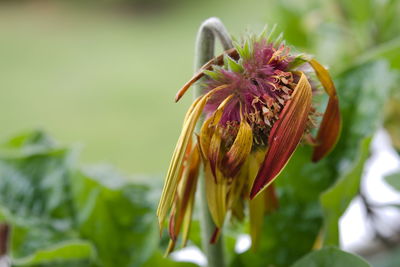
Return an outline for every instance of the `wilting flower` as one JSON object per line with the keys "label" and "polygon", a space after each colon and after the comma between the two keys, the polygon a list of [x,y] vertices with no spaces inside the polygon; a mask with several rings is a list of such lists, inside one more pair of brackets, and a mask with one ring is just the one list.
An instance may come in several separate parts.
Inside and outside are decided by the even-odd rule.
{"label": "wilting flower", "polygon": [[[327,70],[316,61],[303,55],[291,55],[288,47],[278,40],[271,41],[271,34],[262,33],[259,37],[252,37],[204,65],[200,70],[177,94],[177,101],[194,82],[204,77],[203,88],[205,93],[193,102],[185,117],[182,130],[171,161],[157,213],[161,229],[169,211],[170,252],[174,247],[179,233],[182,232],[184,245],[188,236],[198,176],[200,168],[204,168],[207,200],[209,209],[216,228],[214,235],[210,239],[210,243],[215,241],[228,213],[239,219],[244,218],[244,207],[248,204],[250,216],[251,236],[255,245],[262,226],[263,214],[276,208],[277,202],[273,188],[271,184],[285,166],[298,145],[302,140],[314,146],[312,161],[318,161],[328,153],[336,143],[340,129],[340,117],[336,90]],[[311,137],[311,130],[316,127],[316,118],[320,115],[314,106],[313,97],[318,91],[317,82],[310,75],[310,70],[314,71],[320,83],[329,96],[329,101],[320,123],[316,138]],[[196,124],[203,114],[204,120],[198,132],[194,132]],[[307,64],[312,67],[307,71]]]}

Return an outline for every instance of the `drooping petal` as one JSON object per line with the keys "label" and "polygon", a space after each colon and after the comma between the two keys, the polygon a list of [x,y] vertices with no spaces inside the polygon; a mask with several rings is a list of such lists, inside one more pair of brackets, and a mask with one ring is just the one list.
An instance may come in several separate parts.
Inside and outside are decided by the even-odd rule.
{"label": "drooping petal", "polygon": [[[229,210],[233,210],[234,208],[238,209],[242,206],[242,210],[243,208],[241,201],[241,195],[243,194],[246,184],[248,181],[248,166],[249,162],[247,159],[244,164],[241,166],[240,170],[236,176],[232,178],[229,178],[225,177],[225,179],[230,179],[233,181],[229,183],[228,188],[228,193],[226,197],[227,207]],[[243,216],[240,215],[243,214],[243,209],[242,211],[238,210],[235,210],[238,219]]]}
{"label": "drooping petal", "polygon": [[199,155],[199,151],[196,145],[191,151],[187,166],[185,166],[183,177],[179,184],[173,208],[170,218],[169,231],[171,240],[170,244],[166,253],[169,254],[173,249],[181,228],[183,228],[183,232],[184,238],[182,242],[184,245],[187,239],[190,226],[192,211],[193,210],[194,198],[197,184],[199,167],[200,161]]}
{"label": "drooping petal", "polygon": [[264,192],[262,192],[253,199],[252,198],[249,202],[249,215],[250,233],[252,248],[253,251],[256,251],[259,244],[259,242],[263,226],[264,218]]}
{"label": "drooping petal", "polygon": [[229,177],[233,177],[239,172],[240,168],[245,161],[251,150],[253,141],[252,129],[245,119],[242,119],[240,125],[239,130],[233,144],[229,150],[226,154],[223,160],[224,174]]}
{"label": "drooping petal", "polygon": [[184,156],[189,142],[192,138],[193,131],[196,124],[202,112],[207,101],[212,94],[226,87],[227,86],[219,86],[211,91],[195,100],[191,106],[186,114],[181,134],[176,145],[170,164],[160,200],[157,211],[158,218],[160,230],[161,230],[167,213],[170,208],[172,204],[172,201],[176,191],[179,179],[179,174],[181,170]]}
{"label": "drooping petal", "polygon": [[308,62],[313,68],[318,78],[329,96],[329,100],[321,123],[318,131],[316,140],[317,144],[314,149],[312,159],[314,162],[318,161],[329,153],[333,148],[337,142],[338,138],[340,134],[341,125],[341,121],[338,98],[336,93],[336,89],[328,71],[323,67],[320,63],[313,59]]}
{"label": "drooping petal", "polygon": [[270,184],[271,184],[287,163],[298,145],[305,130],[311,106],[311,100],[312,96],[311,87],[304,73],[300,73],[300,79],[291,97],[285,105],[278,119],[274,124],[269,137],[268,142],[269,147],[263,163],[258,173],[251,190],[250,197],[252,199],[264,188]]}
{"label": "drooping petal", "polygon": [[221,144],[222,139],[221,138],[221,132],[218,126],[216,128],[211,139],[210,144],[208,155],[208,159],[209,161],[211,170],[214,177],[216,180],[216,173],[217,165],[219,161],[219,157]]}
{"label": "drooping petal", "polygon": [[187,210],[190,202],[190,199],[193,198],[196,190],[198,175],[200,161],[198,149],[196,145],[192,151],[191,150],[190,158],[184,172],[182,181],[180,182],[180,186],[178,192],[179,199],[180,203],[177,205],[178,209],[178,213],[176,225],[175,232],[179,232],[180,227],[182,223],[183,217]]}
{"label": "drooping petal", "polygon": [[[249,202],[249,212],[250,234],[252,242],[252,249],[256,250],[259,243],[259,239],[262,231],[264,219],[264,211],[265,207],[264,194],[261,194],[252,199]],[[261,150],[256,150],[249,155],[248,164],[248,174],[249,184],[252,185],[258,173],[259,167],[263,160],[265,153]]]}
{"label": "drooping petal", "polygon": [[238,54],[235,48],[231,48],[233,49],[226,50],[225,52],[209,61],[204,65],[200,68],[199,72],[194,75],[178,92],[175,97],[175,102],[178,102],[180,99],[193,84],[197,81],[204,76],[204,70],[211,70],[213,65],[215,65],[220,66],[224,64],[224,56],[225,54],[229,56],[234,59],[238,59]]}
{"label": "drooping petal", "polygon": [[[193,192],[190,197],[188,201],[188,207],[185,213],[182,224],[182,247],[185,247],[187,243],[189,237],[189,233],[191,224],[193,211],[194,207],[195,194]],[[194,191],[196,190],[195,188]]]}
{"label": "drooping petal", "polygon": [[221,228],[224,222],[225,217],[227,210],[226,200],[227,188],[227,179],[223,179],[220,170],[217,169],[216,173],[217,177],[216,180],[212,173],[209,164],[206,164],[205,169],[205,181],[206,193],[207,201],[211,216],[215,224],[219,228]]}
{"label": "drooping petal", "polygon": [[214,113],[212,122],[210,123],[209,127],[214,127],[214,131],[210,141],[210,144],[208,150],[208,157],[210,164],[211,170],[215,178],[216,178],[216,170],[218,163],[219,165],[220,154],[220,150],[222,138],[222,130],[219,126],[219,123],[222,117],[224,109],[229,102],[233,95],[230,95],[222,102]]}
{"label": "drooping petal", "polygon": [[206,160],[207,158],[208,153],[211,140],[213,134],[213,130],[212,127],[210,127],[213,120],[213,118],[212,116],[207,119],[204,122],[200,130],[200,135],[199,133],[198,140],[201,154],[203,159]]}

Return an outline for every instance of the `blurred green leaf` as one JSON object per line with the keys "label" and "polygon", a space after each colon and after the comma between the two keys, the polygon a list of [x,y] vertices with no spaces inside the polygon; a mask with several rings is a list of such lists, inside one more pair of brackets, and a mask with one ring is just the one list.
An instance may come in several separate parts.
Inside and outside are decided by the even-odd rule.
{"label": "blurred green leaf", "polygon": [[400,38],[396,38],[385,43],[383,43],[373,48],[368,50],[362,55],[357,59],[357,63],[360,64],[373,60],[384,59],[388,61],[390,63],[391,67],[396,69],[400,69]]}
{"label": "blurred green leaf", "polygon": [[400,172],[396,173],[389,175],[385,177],[386,182],[392,186],[394,188],[399,191],[400,191]]}
{"label": "blurred green leaf", "polygon": [[356,165],[352,168],[350,172],[346,174],[337,181],[335,185],[321,195],[321,203],[324,209],[325,231],[324,243],[327,245],[335,245],[339,244],[339,232],[338,221],[345,211],[354,197],[358,195],[362,175],[365,162],[369,156],[369,149],[371,141],[371,138],[367,138],[363,140],[361,147],[361,153],[356,161]]}
{"label": "blurred green leaf", "polygon": [[12,265],[21,266],[27,266],[65,261],[68,262],[72,261],[89,259],[95,255],[94,249],[91,243],[87,241],[78,241],[69,241],[58,244],[46,249],[39,250],[27,257],[14,260]]}
{"label": "blurred green leaf", "polygon": [[343,121],[343,128],[340,140],[331,156],[332,160],[337,162],[336,169],[338,173],[339,181],[321,197],[321,202],[324,209],[325,244],[338,245],[339,240],[338,233],[338,221],[340,217],[347,208],[353,198],[358,193],[360,180],[362,175],[364,163],[368,157],[370,140],[379,126],[382,122],[383,114],[383,107],[387,101],[395,76],[389,69],[387,63],[383,62],[373,62],[355,68],[341,75],[337,80],[337,84]]}
{"label": "blurred green leaf", "polygon": [[393,90],[392,94],[391,99],[387,104],[385,107],[386,113],[384,124],[384,126],[390,137],[392,142],[393,147],[396,149],[399,154],[400,154],[400,119],[399,121],[400,113],[400,92],[397,87],[396,89],[398,90]]}
{"label": "blurred green leaf", "polygon": [[32,132],[14,137],[0,145],[0,218],[12,225],[11,246],[11,255],[16,264],[27,266],[40,266],[48,264],[52,266],[113,266],[139,266],[152,255],[158,240],[153,206],[148,198],[149,187],[130,183],[110,168],[100,167],[81,170],[76,166],[76,152],[68,148],[60,147],[50,138],[42,132]]}
{"label": "blurred green leaf", "polygon": [[357,267],[371,267],[368,263],[359,257],[353,254],[348,253],[340,250],[336,248],[325,248],[318,251],[312,252],[307,255],[291,266],[294,267],[342,267],[346,266]]}
{"label": "blurred green leaf", "polygon": [[77,213],[79,234],[84,238],[91,240],[95,245],[98,251],[99,259],[103,266],[140,266],[153,252],[157,245],[158,239],[158,229],[156,224],[153,206],[148,203],[147,196],[148,189],[144,186],[129,184],[113,170],[109,168],[97,168],[88,169],[79,173],[72,177],[72,195]]}
{"label": "blurred green leaf", "polygon": [[12,225],[11,253],[15,259],[30,257],[37,250],[46,249],[60,242],[78,238],[77,234],[73,229],[75,215],[68,194],[70,184],[68,180],[70,164],[73,159],[73,154],[71,150],[59,147],[47,136],[41,132],[33,132],[14,137],[0,145],[0,216]]}

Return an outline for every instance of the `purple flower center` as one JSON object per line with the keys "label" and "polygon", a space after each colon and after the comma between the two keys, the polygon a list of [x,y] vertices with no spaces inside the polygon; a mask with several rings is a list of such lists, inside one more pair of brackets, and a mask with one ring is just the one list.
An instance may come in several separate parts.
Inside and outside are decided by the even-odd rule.
{"label": "purple flower center", "polygon": [[277,49],[270,43],[262,40],[254,43],[249,57],[245,58],[241,58],[238,62],[242,67],[242,71],[237,72],[224,68],[214,70],[218,75],[214,79],[210,77],[206,80],[206,89],[210,90],[222,85],[227,85],[227,87],[216,92],[212,96],[205,106],[205,110],[206,116],[211,116],[223,101],[231,95],[233,95],[225,107],[219,125],[229,131],[224,136],[230,136],[232,131],[234,132],[240,123],[241,119],[246,119],[253,129],[255,143],[266,144],[266,139],[273,124],[276,120],[285,103],[290,97],[295,85],[295,78],[292,73],[288,71],[289,65],[293,60],[293,57],[289,56],[289,49],[282,45]]}

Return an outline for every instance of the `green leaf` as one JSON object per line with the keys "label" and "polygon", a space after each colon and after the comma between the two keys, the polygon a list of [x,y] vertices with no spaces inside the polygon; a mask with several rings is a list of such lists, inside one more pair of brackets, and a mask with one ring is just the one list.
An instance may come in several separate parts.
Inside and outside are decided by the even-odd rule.
{"label": "green leaf", "polygon": [[400,172],[398,172],[385,177],[386,182],[392,186],[395,189],[399,191],[400,191]]}
{"label": "green leaf", "polygon": [[239,64],[233,59],[229,56],[225,54],[224,57],[224,63],[226,67],[230,70],[234,72],[238,72],[239,73],[243,71],[243,67]]}
{"label": "green leaf", "polygon": [[345,211],[354,197],[358,195],[362,175],[365,162],[369,156],[369,149],[371,141],[371,138],[365,138],[362,143],[361,148],[361,153],[356,161],[356,164],[348,173],[343,175],[336,183],[335,185],[321,195],[321,203],[324,209],[325,233],[324,241],[326,245],[335,245],[339,244],[339,234],[338,221]]}
{"label": "green leaf", "polygon": [[205,75],[209,76],[210,78],[215,80],[219,80],[221,77],[220,73],[215,71],[203,70],[205,71],[203,71]]}
{"label": "green leaf", "polygon": [[92,241],[95,245],[98,251],[99,259],[103,266],[140,266],[149,257],[157,246],[158,238],[158,230],[154,214],[154,207],[148,202],[148,189],[144,186],[133,185],[128,183],[112,169],[107,167],[86,169],[72,177],[72,198],[74,201],[77,212],[78,224],[78,229],[81,236]]}
{"label": "green leaf", "polygon": [[60,243],[52,246],[46,249],[37,250],[32,254],[27,257],[13,260],[13,265],[20,266],[27,266],[51,263],[59,261],[72,262],[70,261],[85,260],[94,257],[95,251],[91,243],[87,241],[76,240],[74,241],[69,241]]}
{"label": "green leaf", "polygon": [[348,253],[340,250],[336,248],[325,248],[318,251],[313,252],[307,255],[291,266],[294,267],[342,267],[346,266],[357,267],[372,267],[368,263],[359,257],[353,254]]}

